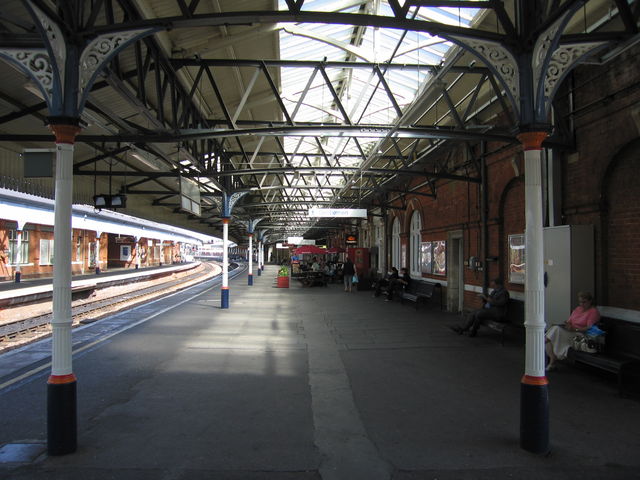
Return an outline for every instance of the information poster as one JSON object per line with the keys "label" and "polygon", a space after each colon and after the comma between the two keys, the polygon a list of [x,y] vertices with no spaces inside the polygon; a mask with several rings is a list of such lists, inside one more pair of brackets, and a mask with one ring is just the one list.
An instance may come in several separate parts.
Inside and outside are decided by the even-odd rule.
{"label": "information poster", "polygon": [[509,235],[509,283],[524,284],[525,282],[526,265],[525,248],[525,243],[524,234],[519,234],[515,235]]}
{"label": "information poster", "polygon": [[432,256],[433,258],[433,274],[440,275],[446,275],[446,241],[442,240],[443,241],[438,241],[432,242],[433,248]]}
{"label": "information poster", "polygon": [[421,242],[421,269],[422,273],[441,275],[446,275],[446,241],[442,240],[443,241]]}
{"label": "information poster", "polygon": [[421,269],[422,273],[426,273],[429,274],[433,273],[432,262],[432,242],[421,242]]}

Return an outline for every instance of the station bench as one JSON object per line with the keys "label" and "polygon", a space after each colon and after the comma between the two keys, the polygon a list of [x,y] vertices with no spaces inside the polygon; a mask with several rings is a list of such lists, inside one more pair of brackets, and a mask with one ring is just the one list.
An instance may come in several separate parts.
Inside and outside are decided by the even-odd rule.
{"label": "station bench", "polygon": [[401,304],[406,300],[415,304],[415,308],[418,309],[418,305],[421,303],[429,302],[437,291],[439,291],[439,295],[440,309],[443,309],[442,288],[440,283],[424,281],[412,280],[408,286],[400,292]]}
{"label": "station bench", "polygon": [[505,335],[506,330],[511,327],[515,327],[521,330],[524,323],[524,302],[510,298],[508,302],[503,317],[499,319],[489,319],[483,320],[482,325],[483,325],[499,334],[501,345],[504,345]]}
{"label": "station bench", "polygon": [[307,271],[297,276],[297,279],[301,281],[302,285],[306,287],[311,287],[316,285],[323,286],[328,286],[328,277],[322,272],[317,272]]}
{"label": "station bench", "polygon": [[598,327],[606,332],[603,352],[590,353],[569,349],[567,359],[576,364],[583,365],[613,374],[617,377],[618,392],[621,397],[628,396],[640,396],[640,324],[609,317],[602,317]]}

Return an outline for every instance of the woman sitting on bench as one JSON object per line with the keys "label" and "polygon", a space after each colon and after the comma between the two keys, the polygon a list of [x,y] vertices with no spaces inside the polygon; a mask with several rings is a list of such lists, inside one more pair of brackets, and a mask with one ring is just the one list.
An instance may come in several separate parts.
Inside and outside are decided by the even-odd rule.
{"label": "woman sitting on bench", "polygon": [[554,325],[549,328],[545,335],[545,347],[549,360],[546,370],[551,371],[556,369],[555,361],[565,359],[568,351],[572,344],[577,332],[584,332],[600,321],[600,314],[594,304],[592,294],[588,292],[580,292],[578,295],[578,301],[579,305],[574,309],[569,318],[563,325]]}

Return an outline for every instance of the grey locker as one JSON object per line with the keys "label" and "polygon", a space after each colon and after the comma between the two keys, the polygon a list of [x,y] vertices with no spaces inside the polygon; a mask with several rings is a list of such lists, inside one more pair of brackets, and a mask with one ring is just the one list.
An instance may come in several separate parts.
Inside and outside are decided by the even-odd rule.
{"label": "grey locker", "polygon": [[595,263],[594,252],[594,231],[592,225],[565,225],[544,228],[544,260],[546,277],[545,298],[545,320],[548,325],[565,323],[571,312],[577,305],[577,294],[581,291],[587,291],[594,294],[594,267]]}

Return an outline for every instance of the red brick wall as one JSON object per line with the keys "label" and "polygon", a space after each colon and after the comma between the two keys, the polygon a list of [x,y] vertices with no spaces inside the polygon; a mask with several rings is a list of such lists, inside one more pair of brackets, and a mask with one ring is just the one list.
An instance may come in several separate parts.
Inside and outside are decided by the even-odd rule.
{"label": "red brick wall", "polygon": [[593,224],[595,228],[596,299],[599,303],[623,308],[640,309],[639,258],[637,235],[640,217],[635,207],[640,199],[639,183],[633,180],[640,166],[639,156],[640,146],[636,141],[640,136],[640,126],[634,122],[632,111],[640,107],[640,67],[637,60],[640,56],[640,48],[636,47],[605,66],[586,66],[576,69],[574,76],[576,113],[575,126],[578,153],[568,156],[563,166],[563,212],[565,224]]}
{"label": "red brick wall", "polygon": [[[607,263],[601,267],[604,278],[604,288],[602,292],[602,301],[619,307],[640,310],[640,190],[638,186],[637,175],[640,168],[640,157],[637,149],[619,157],[617,162],[613,165],[605,186],[605,195],[607,210],[601,226],[603,233],[602,240],[604,253]],[[635,146],[640,148],[640,142]]]}
{"label": "red brick wall", "polygon": [[[640,184],[635,178],[640,168],[640,103],[640,45],[604,66],[587,65],[576,69],[564,84],[557,101],[566,107],[570,92],[575,109],[572,114],[559,108],[555,114],[568,124],[573,120],[575,132],[575,150],[571,152],[571,146],[557,150],[556,158],[561,162],[561,216],[557,224],[593,224],[595,228],[595,258],[584,261],[595,261],[596,281],[596,297],[599,303],[626,308],[640,309],[640,243],[637,239],[640,232]],[[510,291],[523,292],[523,285],[508,283],[508,235],[524,233],[525,224],[524,171],[522,150],[519,145],[508,146],[489,143],[487,147],[488,199],[488,256],[498,257],[497,261],[487,263],[489,278],[501,275]],[[403,203],[398,199],[393,206],[409,206],[406,216],[395,209],[390,217],[387,230],[390,234],[394,214],[401,218],[402,234],[409,234],[410,214],[416,207],[422,214],[422,240],[446,239],[449,231],[463,230],[464,258],[481,257],[480,192],[478,184],[455,181],[437,180],[437,198],[407,195]],[[464,268],[464,283],[481,287],[484,273]],[[475,293],[465,292],[465,308],[478,306]],[[453,159],[464,152],[449,149],[442,155]],[[479,175],[470,167],[468,174],[473,177]],[[414,187],[425,178],[417,178],[413,180]],[[432,193],[428,187],[422,187],[421,192]],[[390,250],[391,242],[389,237],[386,245]]]}

